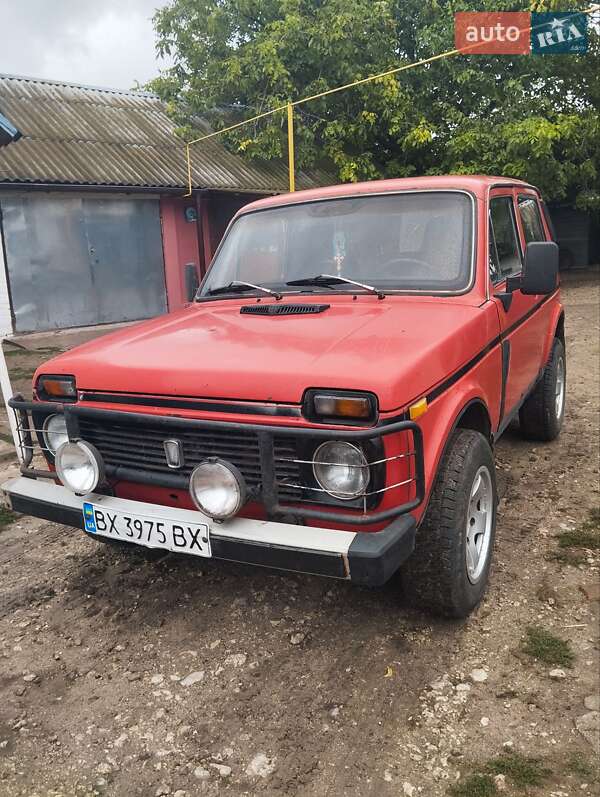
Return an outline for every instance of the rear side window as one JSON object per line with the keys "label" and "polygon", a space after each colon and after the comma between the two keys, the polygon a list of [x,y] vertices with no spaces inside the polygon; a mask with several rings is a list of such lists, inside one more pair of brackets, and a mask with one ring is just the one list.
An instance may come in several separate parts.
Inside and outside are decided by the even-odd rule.
{"label": "rear side window", "polygon": [[493,281],[500,281],[506,277],[520,272],[522,268],[521,254],[517,234],[512,196],[492,198],[490,202],[490,243],[489,247],[490,273]]}
{"label": "rear side window", "polygon": [[518,199],[518,206],[520,218],[523,226],[524,234],[526,243],[541,241],[545,241],[545,236],[540,214],[539,206],[535,197],[522,195]]}

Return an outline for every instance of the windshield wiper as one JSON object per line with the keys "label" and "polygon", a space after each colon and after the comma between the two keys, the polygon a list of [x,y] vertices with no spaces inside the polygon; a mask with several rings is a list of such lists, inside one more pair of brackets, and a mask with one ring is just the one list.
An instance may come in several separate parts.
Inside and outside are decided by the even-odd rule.
{"label": "windshield wiper", "polygon": [[282,294],[262,286],[242,281],[232,281],[227,285],[211,289],[207,291],[207,295],[214,295],[230,293],[243,292],[250,290],[254,290],[261,291],[273,297],[278,300],[282,298]]}
{"label": "windshield wiper", "polygon": [[309,277],[285,282],[289,286],[308,286],[312,285],[319,286],[332,286],[338,284],[348,284],[353,285],[373,293],[377,295],[380,300],[385,298],[385,293],[370,285],[361,283],[351,279],[341,276],[322,274],[314,277]]}

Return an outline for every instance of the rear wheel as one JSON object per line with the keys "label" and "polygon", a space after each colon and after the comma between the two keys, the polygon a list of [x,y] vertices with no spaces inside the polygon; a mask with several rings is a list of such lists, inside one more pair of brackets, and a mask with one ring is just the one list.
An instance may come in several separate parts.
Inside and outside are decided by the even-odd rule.
{"label": "rear wheel", "polygon": [[521,432],[524,437],[531,440],[550,441],[556,438],[560,432],[564,417],[566,386],[566,362],[564,346],[561,340],[555,338],[553,344],[550,357],[544,369],[542,377],[531,394],[524,403],[519,412],[519,419]]}
{"label": "rear wheel", "polygon": [[403,580],[409,596],[421,605],[440,615],[452,617],[466,617],[481,601],[487,586],[495,536],[497,496],[494,462],[490,445],[481,433],[467,429],[457,429],[450,440],[439,469],[426,514],[417,533],[415,550],[403,570]]}

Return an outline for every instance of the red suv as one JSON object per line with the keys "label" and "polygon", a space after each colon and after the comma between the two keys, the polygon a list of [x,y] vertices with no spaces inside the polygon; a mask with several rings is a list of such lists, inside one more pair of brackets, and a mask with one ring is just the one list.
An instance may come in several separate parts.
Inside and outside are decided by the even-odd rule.
{"label": "red suv", "polygon": [[35,373],[33,401],[10,397],[23,475],[4,484],[14,510],[81,528],[96,539],[348,579],[362,585],[381,585],[400,569],[408,594],[437,613],[464,617],[480,602],[487,584],[495,536],[497,497],[492,446],[512,420],[518,418],[523,436],[550,441],[561,431],[565,398],[564,314],[557,285],[558,250],[540,194],[532,185],[506,178],[446,176],[343,185],[260,200],[243,208],[232,221],[193,303],[184,309],[103,337],[50,360]]}

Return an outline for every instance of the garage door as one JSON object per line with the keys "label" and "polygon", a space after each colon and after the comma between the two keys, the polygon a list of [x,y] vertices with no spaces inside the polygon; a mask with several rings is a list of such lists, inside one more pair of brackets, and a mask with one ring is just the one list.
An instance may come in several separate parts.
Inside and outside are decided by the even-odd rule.
{"label": "garage door", "polygon": [[33,331],[136,320],[154,316],[166,311],[166,303],[159,205],[158,198],[133,198],[123,195],[100,196],[31,192],[2,195],[1,203],[6,260],[16,332]]}

